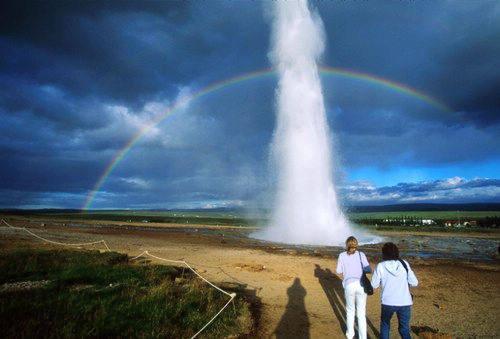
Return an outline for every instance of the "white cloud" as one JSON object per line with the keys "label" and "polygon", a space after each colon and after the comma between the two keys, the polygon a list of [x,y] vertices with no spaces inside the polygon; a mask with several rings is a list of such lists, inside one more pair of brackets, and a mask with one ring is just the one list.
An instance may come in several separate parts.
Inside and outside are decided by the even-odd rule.
{"label": "white cloud", "polygon": [[376,204],[385,203],[407,203],[430,202],[481,202],[496,201],[500,195],[500,180],[495,179],[477,178],[469,180],[458,177],[432,181],[424,181],[413,183],[403,183],[393,186],[377,187],[366,181],[352,182],[345,186],[341,187],[340,192],[341,196],[346,202],[353,203],[372,203]]}
{"label": "white cloud", "polygon": [[459,177],[452,177],[454,178],[449,178],[444,180],[440,182],[438,186],[443,188],[444,189],[457,187],[466,182],[467,181],[463,178]]}
{"label": "white cloud", "polygon": [[130,177],[126,178],[120,178],[121,180],[122,181],[134,187],[143,189],[147,189],[151,188],[151,186],[150,182],[141,178],[135,177]]}

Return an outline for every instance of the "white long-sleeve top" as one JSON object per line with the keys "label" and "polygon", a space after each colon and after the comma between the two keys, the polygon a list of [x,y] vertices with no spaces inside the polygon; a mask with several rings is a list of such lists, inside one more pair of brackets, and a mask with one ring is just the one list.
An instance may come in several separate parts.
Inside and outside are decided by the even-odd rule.
{"label": "white long-sleeve top", "polygon": [[399,260],[387,260],[379,263],[376,267],[371,282],[373,288],[375,289],[382,285],[381,302],[383,305],[398,306],[408,306],[413,304],[408,284],[412,286],[418,286],[418,281],[409,264],[405,260],[408,270],[408,274]]}
{"label": "white long-sleeve top", "polygon": [[368,262],[366,255],[362,252],[356,250],[353,254],[348,254],[347,251],[340,254],[337,263],[336,272],[343,275],[343,286],[344,288],[351,283],[355,282],[360,280],[364,267],[366,272],[372,272]]}

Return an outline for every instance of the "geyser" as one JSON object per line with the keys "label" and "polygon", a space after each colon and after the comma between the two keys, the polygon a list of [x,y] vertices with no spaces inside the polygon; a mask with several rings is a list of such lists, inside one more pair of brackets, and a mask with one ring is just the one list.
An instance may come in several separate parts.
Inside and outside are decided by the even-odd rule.
{"label": "geyser", "polygon": [[270,58],[279,73],[279,83],[276,93],[277,123],[271,147],[271,155],[278,177],[274,209],[270,225],[253,236],[265,240],[295,244],[326,245],[340,245],[354,232],[339,207],[333,181],[332,153],[330,143],[330,133],[326,118],[324,102],[317,63],[324,50],[324,31],[322,22],[318,14],[310,11],[306,0],[275,2],[273,27],[272,47]]}

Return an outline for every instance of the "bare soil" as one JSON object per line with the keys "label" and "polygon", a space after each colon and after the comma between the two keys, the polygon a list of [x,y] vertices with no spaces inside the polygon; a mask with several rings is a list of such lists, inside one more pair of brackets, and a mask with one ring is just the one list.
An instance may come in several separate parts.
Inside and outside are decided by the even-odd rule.
{"label": "bare soil", "polygon": [[[236,283],[244,285],[255,302],[255,326],[251,337],[266,338],[343,338],[345,331],[345,308],[341,277],[334,273],[338,254],[323,254],[317,251],[284,250],[280,248],[258,245],[253,239],[230,238],[216,230],[211,235],[203,234],[203,226],[194,226],[198,232],[179,229],[164,231],[137,228],[129,229],[93,225],[74,227],[16,219],[6,219],[9,224],[16,227],[26,227],[33,233],[55,242],[76,244],[104,240],[111,250],[128,254],[131,258],[145,251],[162,258],[173,260],[185,260],[207,279],[219,286]],[[500,294],[500,261],[496,259],[487,261],[474,261],[459,259],[434,259],[416,260],[408,259],[419,280],[419,287],[411,289],[414,295],[411,325],[413,338],[500,338]],[[2,223],[0,227],[0,248],[39,247],[60,249],[62,245],[44,242],[23,230],[11,228]],[[380,303],[380,290],[376,290],[374,295],[367,298],[368,335],[371,339],[379,336]],[[367,251],[370,264],[374,267],[381,258]],[[391,337],[399,337],[395,317],[391,326]],[[84,247],[106,250],[102,243]],[[456,235],[446,234],[450,238]],[[156,263],[164,262],[152,259]]]}

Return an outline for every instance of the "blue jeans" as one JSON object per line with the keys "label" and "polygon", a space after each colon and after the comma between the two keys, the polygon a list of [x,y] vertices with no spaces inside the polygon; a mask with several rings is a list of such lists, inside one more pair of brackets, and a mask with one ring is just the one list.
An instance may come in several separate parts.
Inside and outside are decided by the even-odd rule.
{"label": "blue jeans", "polygon": [[382,303],[381,315],[380,338],[383,339],[389,339],[390,327],[390,321],[394,312],[397,314],[398,322],[398,329],[399,333],[403,339],[411,339],[409,328],[410,321],[411,315],[411,306],[397,306],[383,305]]}

